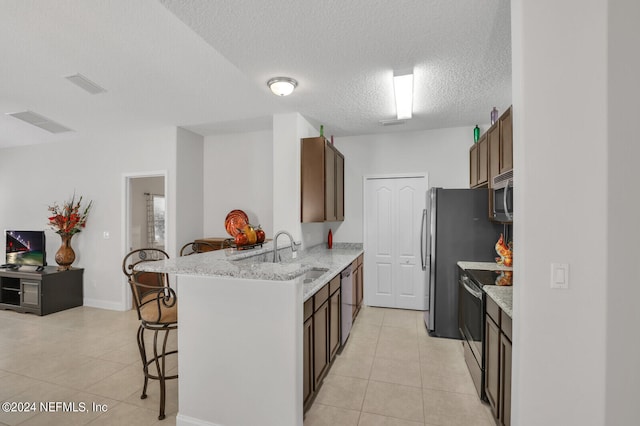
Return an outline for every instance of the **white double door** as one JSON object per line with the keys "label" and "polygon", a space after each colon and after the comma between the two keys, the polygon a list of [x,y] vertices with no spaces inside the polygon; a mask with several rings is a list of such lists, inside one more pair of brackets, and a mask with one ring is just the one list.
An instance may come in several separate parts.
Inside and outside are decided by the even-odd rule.
{"label": "white double door", "polygon": [[364,203],[365,243],[364,297],[367,305],[373,306],[422,310],[427,310],[427,271],[423,269],[426,225],[424,216],[428,184],[426,175],[390,177],[365,177]]}

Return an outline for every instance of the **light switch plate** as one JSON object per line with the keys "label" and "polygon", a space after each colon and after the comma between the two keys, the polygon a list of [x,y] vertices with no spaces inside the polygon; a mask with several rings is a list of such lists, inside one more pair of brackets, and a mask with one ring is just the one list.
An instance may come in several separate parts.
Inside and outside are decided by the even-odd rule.
{"label": "light switch plate", "polygon": [[565,263],[552,263],[551,266],[550,287],[553,289],[569,289],[569,264]]}

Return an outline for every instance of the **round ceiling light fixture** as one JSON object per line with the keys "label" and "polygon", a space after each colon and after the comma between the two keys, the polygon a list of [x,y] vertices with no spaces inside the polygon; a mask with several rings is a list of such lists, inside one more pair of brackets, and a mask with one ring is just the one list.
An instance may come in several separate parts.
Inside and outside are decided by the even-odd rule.
{"label": "round ceiling light fixture", "polygon": [[269,80],[267,84],[273,93],[278,96],[286,96],[292,93],[297,86],[298,82],[292,78],[286,77],[276,77]]}

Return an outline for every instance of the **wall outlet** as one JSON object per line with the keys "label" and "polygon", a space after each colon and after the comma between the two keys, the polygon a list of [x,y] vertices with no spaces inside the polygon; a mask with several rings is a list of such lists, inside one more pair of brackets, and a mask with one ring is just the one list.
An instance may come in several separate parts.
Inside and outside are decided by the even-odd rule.
{"label": "wall outlet", "polygon": [[109,231],[104,231],[103,234],[103,239],[110,239],[110,235]]}

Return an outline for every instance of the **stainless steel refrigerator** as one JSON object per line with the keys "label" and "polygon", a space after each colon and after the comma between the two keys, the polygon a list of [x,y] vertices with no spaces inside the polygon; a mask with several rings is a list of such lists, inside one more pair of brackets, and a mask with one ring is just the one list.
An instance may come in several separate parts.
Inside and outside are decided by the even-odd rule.
{"label": "stainless steel refrigerator", "polygon": [[458,304],[457,261],[495,261],[496,253],[494,248],[503,227],[488,220],[488,189],[452,189],[430,188],[427,199],[426,265],[429,269],[428,292],[428,308],[424,316],[426,325],[430,335],[451,338],[461,338],[458,329]]}

